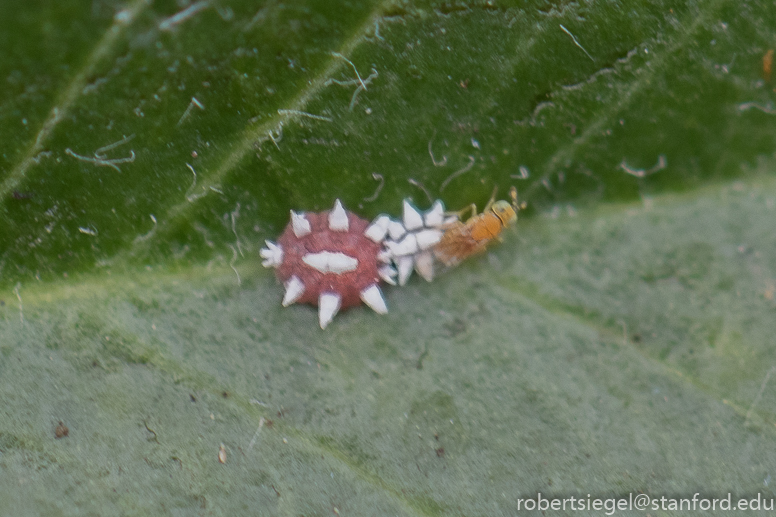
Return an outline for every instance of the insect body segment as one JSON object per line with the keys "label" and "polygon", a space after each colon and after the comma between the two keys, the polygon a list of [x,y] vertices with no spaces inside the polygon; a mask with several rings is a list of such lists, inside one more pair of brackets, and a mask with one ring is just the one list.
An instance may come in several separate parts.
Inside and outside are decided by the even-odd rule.
{"label": "insect body segment", "polygon": [[433,249],[435,258],[446,266],[454,266],[470,256],[484,251],[489,243],[498,238],[503,230],[515,222],[517,218],[516,190],[511,191],[513,202],[503,201],[489,202],[483,213],[477,215],[473,206],[472,210],[473,215],[464,222],[457,220],[449,224],[445,230],[440,241]]}
{"label": "insect body segment", "polygon": [[431,250],[442,238],[444,226],[457,219],[457,217],[445,217],[444,207],[441,201],[436,201],[428,211],[422,213],[406,199],[403,203],[403,215],[401,221],[392,221],[389,226],[388,237],[385,242],[388,257],[395,266],[398,273],[398,284],[404,286],[415,269],[424,279],[430,282],[434,276],[434,258]]}
{"label": "insect body segment", "polygon": [[454,266],[470,256],[481,252],[509,226],[516,221],[518,208],[516,190],[512,188],[512,202],[490,200],[483,213],[477,215],[475,205],[471,206],[472,214],[466,221],[462,220],[463,211],[451,214],[446,212],[441,201],[435,201],[427,211],[420,211],[408,200],[404,200],[401,220],[395,220],[386,215],[380,215],[371,223],[344,209],[338,200],[331,210],[319,213],[291,212],[290,222],[276,243],[268,240],[260,252],[264,267],[276,268],[276,275],[285,288],[282,306],[305,302],[319,307],[319,327],[326,328],[340,309],[364,303],[381,315],[388,311],[379,283],[405,285],[414,270],[428,282],[435,278],[439,264],[447,268]]}
{"label": "insect body segment", "polygon": [[291,210],[291,220],[277,242],[266,241],[266,247],[260,251],[264,266],[276,268],[276,275],[286,289],[281,305],[286,306],[296,303],[306,303],[319,306],[319,324],[323,330],[341,309],[365,303],[377,313],[383,314],[388,311],[386,303],[378,284],[382,281],[394,283],[395,270],[379,259],[388,225],[388,217],[380,217],[372,224],[345,210],[337,199],[333,209],[319,213],[297,213]]}

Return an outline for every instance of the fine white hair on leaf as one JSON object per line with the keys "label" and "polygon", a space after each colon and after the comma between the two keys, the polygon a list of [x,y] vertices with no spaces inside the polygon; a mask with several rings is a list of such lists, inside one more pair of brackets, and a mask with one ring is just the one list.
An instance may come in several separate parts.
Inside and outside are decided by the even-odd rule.
{"label": "fine white hair on leaf", "polygon": [[516,174],[510,174],[510,178],[517,179],[528,179],[530,176],[530,171],[526,166],[522,165],[520,165],[518,169],[519,170],[519,174],[515,175]]}
{"label": "fine white hair on leaf", "polygon": [[284,121],[280,120],[277,125],[277,129],[269,129],[267,132],[267,138],[262,141],[266,141],[268,139],[273,143],[278,150],[280,150],[278,143],[282,140],[283,136],[283,127]]}
{"label": "fine white hair on leaf", "polygon": [[343,55],[337,52],[332,52],[331,54],[336,57],[342,59],[351,65],[356,75],[356,80],[341,81],[331,78],[326,81],[325,85],[334,84],[338,84],[342,86],[346,86],[354,84],[358,85],[353,94],[349,106],[349,110],[352,111],[358,96],[361,91],[366,91],[369,84],[379,75],[376,69],[372,68],[370,75],[365,79],[362,78],[354,64],[347,58]]}
{"label": "fine white hair on leaf", "polygon": [[290,212],[291,216],[292,228],[294,233],[296,237],[300,238],[311,233],[311,227],[310,223],[306,218],[303,213],[299,214],[291,210]]}
{"label": "fine white hair on leaf", "polygon": [[92,163],[98,166],[108,166],[121,173],[121,170],[117,164],[130,163],[134,162],[135,158],[134,150],[130,150],[130,154],[127,158],[107,159],[103,155],[93,158],[77,154],[67,147],[65,153],[79,160]]}
{"label": "fine white hair on leaf", "polygon": [[428,189],[420,182],[412,178],[410,178],[406,181],[412,185],[415,186],[421,190],[425,195],[429,201],[429,202],[433,202],[433,198],[430,193]]}
{"label": "fine white hair on leaf", "polygon": [[462,168],[454,172],[444,180],[440,187],[440,192],[442,192],[451,181],[457,177],[469,171],[474,165],[476,160],[474,156],[469,155],[469,164]]}
{"label": "fine white hair on leaf", "polygon": [[347,214],[338,198],[335,202],[333,210],[328,215],[329,228],[334,231],[348,232],[349,228],[349,223]]}
{"label": "fine white hair on leaf", "polygon": [[343,55],[337,52],[330,53],[334,56],[344,60],[349,64],[350,64],[354,71],[361,87],[366,91],[366,85],[360,75],[356,67],[353,62]]}
{"label": "fine white hair on leaf", "polygon": [[383,175],[376,173],[372,173],[372,177],[376,180],[380,182],[374,194],[369,197],[363,198],[363,201],[370,202],[375,201],[379,195],[384,186],[385,181]]}
{"label": "fine white hair on leaf", "polygon": [[576,37],[565,27],[561,24],[559,25],[561,29],[561,30],[571,37],[574,44],[584,52],[591,60],[591,61],[595,62],[595,60],[588,52],[578,41]]}
{"label": "fine white hair on leaf", "polygon": [[95,158],[103,159],[107,159],[107,157],[104,153],[108,151],[116,148],[129,142],[135,138],[135,134],[131,134],[131,135],[111,144],[102,147],[94,151]]}
{"label": "fine white hair on leaf", "polygon": [[432,143],[433,139],[436,135],[436,130],[434,130],[434,134],[428,143],[428,151],[434,166],[439,167],[446,165],[447,161],[447,156],[443,156],[441,161],[437,161],[434,156],[432,149]]}
{"label": "fine white hair on leaf", "polygon": [[241,206],[239,202],[238,202],[234,211],[230,213],[231,215],[231,221],[232,231],[235,236],[237,249],[239,251],[240,255],[244,257],[239,236],[236,229],[236,220],[240,214],[240,210]]}
{"label": "fine white hair on leaf", "polygon": [[305,290],[305,286],[298,277],[294,275],[285,283],[286,292],[282,301],[282,305],[286,307],[296,302],[301,297]]}
{"label": "fine white hair on leaf", "polygon": [[655,166],[650,169],[634,169],[627,165],[625,158],[623,159],[619,166],[623,170],[627,173],[638,178],[642,178],[664,169],[667,167],[667,160],[665,155],[662,154],[658,156],[658,160]]}
{"label": "fine white hair on leaf", "polygon": [[388,310],[385,300],[380,289],[376,284],[372,284],[360,292],[360,299],[378,314],[386,314]]}
{"label": "fine white hair on leaf", "polygon": [[204,193],[196,194],[191,194],[196,186],[197,182],[197,175],[192,165],[186,163],[186,165],[193,174],[193,181],[191,185],[184,195],[189,202],[193,202],[197,199],[207,194],[207,191],[203,188]]}
{"label": "fine white hair on leaf", "polygon": [[338,294],[330,292],[323,292],[319,298],[319,322],[321,329],[325,329],[337,313],[341,305],[341,296]]}
{"label": "fine white hair on leaf", "polygon": [[210,2],[203,0],[190,5],[185,9],[163,20],[159,23],[158,28],[161,31],[170,31],[175,26],[190,18],[200,11],[209,7]]}
{"label": "fine white hair on leaf", "polygon": [[434,257],[430,251],[426,251],[415,256],[415,269],[418,273],[421,276],[428,282],[432,282],[434,275]]}
{"label": "fine white hair on leaf", "polygon": [[754,102],[745,102],[738,105],[739,111],[745,111],[751,109],[756,109],[761,111],[767,114],[776,115],[776,111],[770,103],[764,105]]}
{"label": "fine white hair on leaf", "polygon": [[358,260],[341,252],[332,252],[325,251],[316,253],[308,253],[302,257],[302,261],[309,266],[323,273],[332,273],[339,274],[351,271],[356,270],[358,266]]}
{"label": "fine white hair on leaf", "polygon": [[177,123],[176,126],[180,126],[190,115],[195,106],[201,110],[205,110],[205,106],[195,97],[192,97],[190,103]]}
{"label": "fine white hair on leaf", "polygon": [[377,243],[379,243],[383,241],[387,233],[390,222],[390,218],[386,215],[380,215],[373,221],[369,227],[365,230],[364,235],[371,240]]}
{"label": "fine white hair on leaf", "polygon": [[282,115],[291,115],[302,116],[317,120],[331,122],[334,120],[330,117],[322,116],[313,114],[298,110],[288,109],[278,109],[277,112]]}
{"label": "fine white hair on leaf", "polygon": [[423,227],[423,218],[420,213],[406,198],[403,202],[403,222],[406,230],[411,231]]}
{"label": "fine white hair on leaf", "polygon": [[263,260],[262,265],[265,267],[277,267],[282,263],[283,255],[282,247],[271,241],[265,239],[266,247],[260,250],[260,255]]}

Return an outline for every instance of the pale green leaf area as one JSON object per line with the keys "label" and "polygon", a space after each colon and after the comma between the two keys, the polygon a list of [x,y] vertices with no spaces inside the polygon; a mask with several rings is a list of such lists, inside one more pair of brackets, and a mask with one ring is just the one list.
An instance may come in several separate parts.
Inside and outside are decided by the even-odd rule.
{"label": "pale green leaf area", "polygon": [[[0,15],[0,382],[0,515],[307,515],[525,515],[520,498],[648,495],[680,497],[775,497],[776,469],[776,212],[774,86],[766,61],[776,27],[774,6],[766,1],[526,2],[114,1],[33,3],[9,0]],[[484,205],[496,186],[502,199],[513,184],[528,207],[500,245],[427,283],[414,277],[406,287],[383,287],[391,311],[383,317],[361,306],[344,312],[323,332],[314,307],[281,307],[282,287],[260,264],[257,250],[287,224],[288,210],[327,210],[336,198],[367,219],[384,212],[398,217],[403,197],[423,208],[439,197],[452,209]]]}
{"label": "pale green leaf area", "polygon": [[[386,290],[391,312],[382,317],[360,307],[341,314],[325,332],[317,328],[317,313],[309,306],[280,307],[277,282],[254,265],[238,268],[242,284],[228,267],[196,268],[183,275],[149,272],[24,287],[2,307],[0,455],[0,514],[93,515],[325,515],[335,510],[347,515],[515,515],[519,496],[620,496],[641,491],[653,495],[775,495],[771,483],[776,464],[776,358],[773,350],[776,268],[772,223],[776,210],[776,181],[763,175],[757,180],[583,212],[536,217],[507,233],[505,244],[433,282]],[[69,437],[56,439],[53,431],[60,420],[69,427]],[[221,443],[226,450],[226,464],[217,460]]]}

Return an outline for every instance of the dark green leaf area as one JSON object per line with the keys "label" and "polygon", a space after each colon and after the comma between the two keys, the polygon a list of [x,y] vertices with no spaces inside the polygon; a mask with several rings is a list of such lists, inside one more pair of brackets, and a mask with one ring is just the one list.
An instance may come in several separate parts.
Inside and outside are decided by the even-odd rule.
{"label": "dark green leaf area", "polygon": [[773,150],[772,83],[765,66],[775,16],[763,3],[720,1],[709,3],[654,3],[624,8],[619,4],[560,2],[434,2],[332,5],[326,2],[188,4],[139,1],[118,7],[98,2],[88,10],[58,5],[31,15],[21,6],[2,21],[11,51],[0,62],[9,85],[0,101],[2,253],[6,281],[84,271],[96,265],[175,263],[184,266],[232,259],[233,249],[255,251],[262,239],[276,235],[286,223],[289,210],[323,210],[337,198],[368,219],[380,213],[398,215],[403,197],[425,207],[439,197],[456,210],[475,202],[481,210],[495,187],[502,198],[513,184],[533,211],[556,205],[630,199],[663,191],[693,188],[712,178],[734,178]]}

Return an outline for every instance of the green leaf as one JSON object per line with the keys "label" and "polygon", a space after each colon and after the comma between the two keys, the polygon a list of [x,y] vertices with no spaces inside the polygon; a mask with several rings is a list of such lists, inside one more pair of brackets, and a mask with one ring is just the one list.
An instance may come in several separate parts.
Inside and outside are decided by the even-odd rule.
{"label": "green leaf", "polygon": [[338,198],[367,217],[398,212],[402,198],[410,196],[423,205],[440,196],[452,208],[485,202],[495,185],[503,195],[514,184],[533,208],[572,202],[630,199],[662,190],[691,188],[711,178],[729,177],[774,147],[770,82],[762,79],[762,62],[775,21],[772,11],[758,2],[655,3],[627,11],[613,4],[484,3],[344,4],[304,1],[257,6],[252,2],[194,3],[182,10],[177,4],[136,1],[118,11],[106,4],[9,9],[0,26],[12,51],[0,64],[9,85],[0,103],[3,178],[0,187],[4,224],[0,235],[4,283],[137,263],[190,265],[231,256],[229,246],[239,242],[255,253],[253,243],[277,234],[286,222],[289,209],[320,210]]}
{"label": "green leaf", "polygon": [[[772,476],[776,471],[776,357],[773,351],[776,281],[773,81],[768,63],[776,15],[766,2],[419,2],[136,2],[9,4],[0,20],[0,78],[0,212],[0,515],[193,515],[470,515],[519,514],[520,497],[625,497],[642,492],[654,497],[773,497]],[[495,186],[502,197],[513,184],[530,207],[502,244],[432,282],[385,290],[391,313],[382,317],[360,307],[341,314],[323,333],[313,307],[280,307],[281,287],[259,263],[258,248],[282,230],[290,210],[326,210],[336,198],[361,215],[397,214],[406,196],[423,206],[440,197],[451,208],[485,204]]]}

